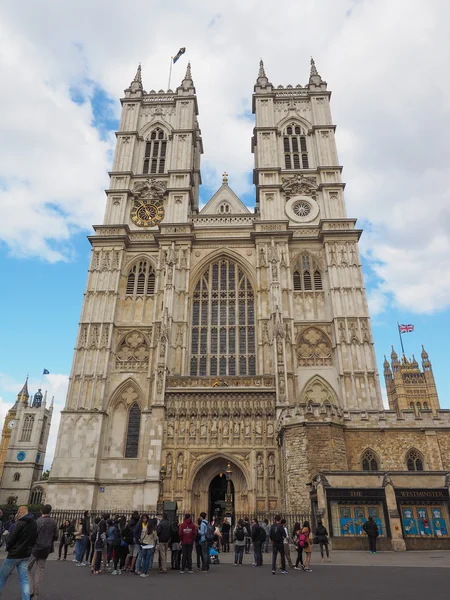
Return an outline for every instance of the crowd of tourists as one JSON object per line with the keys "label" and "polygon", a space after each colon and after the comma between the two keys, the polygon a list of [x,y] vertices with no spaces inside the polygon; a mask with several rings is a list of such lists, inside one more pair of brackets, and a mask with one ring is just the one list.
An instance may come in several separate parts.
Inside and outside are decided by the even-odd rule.
{"label": "crowd of tourists", "polygon": [[[4,523],[0,514],[0,538],[6,541],[7,556],[0,570],[0,596],[7,580],[15,568],[18,572],[23,600],[38,599],[47,558],[54,550],[54,543],[59,541],[58,560],[67,560],[68,549],[75,545],[74,563],[78,567],[90,567],[93,575],[109,574],[117,576],[128,572],[146,579],[152,569],[164,575],[169,569],[193,575],[193,555],[195,550],[197,572],[209,572],[211,564],[219,564],[221,553],[228,553],[234,544],[234,566],[242,567],[245,555],[252,555],[252,565],[257,568],[263,566],[263,555],[271,552],[271,568],[274,576],[278,570],[287,575],[287,567],[310,573],[313,544],[319,545],[322,561],[330,560],[328,531],[319,518],[314,537],[309,522],[296,523],[290,532],[286,520],[277,515],[270,525],[267,519],[260,523],[257,519],[239,519],[233,527],[227,518],[209,521],[204,511],[195,522],[188,513],[180,524],[176,517],[169,521],[166,513],[159,519],[135,512],[128,519],[123,515],[106,513],[92,520],[88,511],[73,523],[66,519],[59,527],[51,515],[52,506],[44,505],[41,517],[36,520],[24,505]],[[371,516],[363,528],[369,537],[370,552],[376,552],[377,527]],[[291,546],[295,549],[297,555],[291,558]]]}

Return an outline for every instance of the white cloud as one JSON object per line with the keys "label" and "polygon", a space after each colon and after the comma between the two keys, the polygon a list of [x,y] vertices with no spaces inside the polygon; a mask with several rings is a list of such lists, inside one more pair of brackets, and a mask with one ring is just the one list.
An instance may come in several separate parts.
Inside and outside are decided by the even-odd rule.
{"label": "white cloud", "polygon": [[432,312],[450,305],[450,206],[446,172],[450,154],[448,97],[450,84],[447,74],[450,50],[447,28],[450,6],[443,0],[364,1],[336,0],[300,3],[259,1],[176,0],[168,4],[130,0],[127,5],[111,0],[106,11],[101,1],[57,4],[44,0],[38,4],[6,3],[0,28],[0,72],[5,90],[0,99],[0,202],[3,207],[0,236],[16,255],[41,257],[49,261],[70,259],[72,233],[102,220],[111,138],[103,142],[93,125],[91,104],[76,105],[70,100],[70,89],[76,87],[92,98],[92,80],[117,100],[132,78],[138,61],[142,61],[145,89],[166,88],[169,59],[182,44],[188,52],[173,68],[172,89],[182,79],[187,57],[191,62],[199,100],[201,128],[204,140],[203,179],[208,188],[219,187],[221,171],[228,170],[231,187],[239,194],[251,192],[248,175],[254,165],[249,145],[253,124],[248,118],[259,58],[263,55],[269,79],[275,84],[307,83],[309,55],[314,54],[319,70],[333,92],[332,113],[338,126],[337,141],[347,187],[348,213],[372,224],[362,239],[362,248],[380,283],[371,293],[371,306],[382,311],[392,302],[414,312]]}

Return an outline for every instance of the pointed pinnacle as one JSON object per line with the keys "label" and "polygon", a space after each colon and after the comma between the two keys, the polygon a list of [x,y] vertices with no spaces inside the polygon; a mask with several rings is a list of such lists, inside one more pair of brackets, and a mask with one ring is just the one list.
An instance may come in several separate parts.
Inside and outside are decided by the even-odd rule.
{"label": "pointed pinnacle", "polygon": [[142,85],[141,67],[141,63],[139,63],[136,74],[133,81]]}
{"label": "pointed pinnacle", "polygon": [[259,65],[259,69],[258,78],[266,78],[266,75],[263,61],[261,58]]}
{"label": "pointed pinnacle", "polygon": [[318,76],[319,75],[316,67],[314,59],[311,56],[311,64],[310,77],[314,76]]}
{"label": "pointed pinnacle", "polygon": [[191,80],[192,82],[191,68],[191,64],[189,61],[188,63],[185,76],[184,79],[187,80]]}

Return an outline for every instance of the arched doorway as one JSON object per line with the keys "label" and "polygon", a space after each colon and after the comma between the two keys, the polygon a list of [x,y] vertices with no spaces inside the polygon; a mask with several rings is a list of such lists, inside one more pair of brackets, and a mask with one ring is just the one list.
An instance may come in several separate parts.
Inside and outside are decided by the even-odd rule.
{"label": "arched doorway", "polygon": [[[225,456],[216,456],[202,463],[192,475],[193,479],[192,488],[192,512],[197,516],[203,511],[212,517],[212,501],[221,503],[224,496],[224,487],[226,492],[226,473],[229,463],[231,468],[230,482],[230,486],[232,490],[233,508],[236,515],[241,515],[252,512],[253,503],[249,498],[250,492],[246,475],[244,469],[237,462]],[[221,505],[215,504],[214,508]],[[222,482],[218,481],[222,478]],[[221,472],[223,477],[220,477]]]}
{"label": "arched doorway", "polygon": [[[226,515],[226,504],[228,485],[228,481],[225,473],[220,473],[212,479],[209,488],[209,518],[215,516],[221,519]],[[231,510],[231,514],[234,514],[234,501],[235,495],[233,482],[230,480],[229,484],[230,490]]]}

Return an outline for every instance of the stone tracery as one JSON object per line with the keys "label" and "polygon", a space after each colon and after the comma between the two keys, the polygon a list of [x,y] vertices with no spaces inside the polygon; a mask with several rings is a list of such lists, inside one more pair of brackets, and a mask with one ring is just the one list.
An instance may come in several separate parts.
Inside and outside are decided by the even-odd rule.
{"label": "stone tracery", "polygon": [[332,363],[332,349],[331,342],[327,335],[316,327],[310,327],[303,332],[300,336],[297,343],[297,356],[299,366],[330,366]]}

